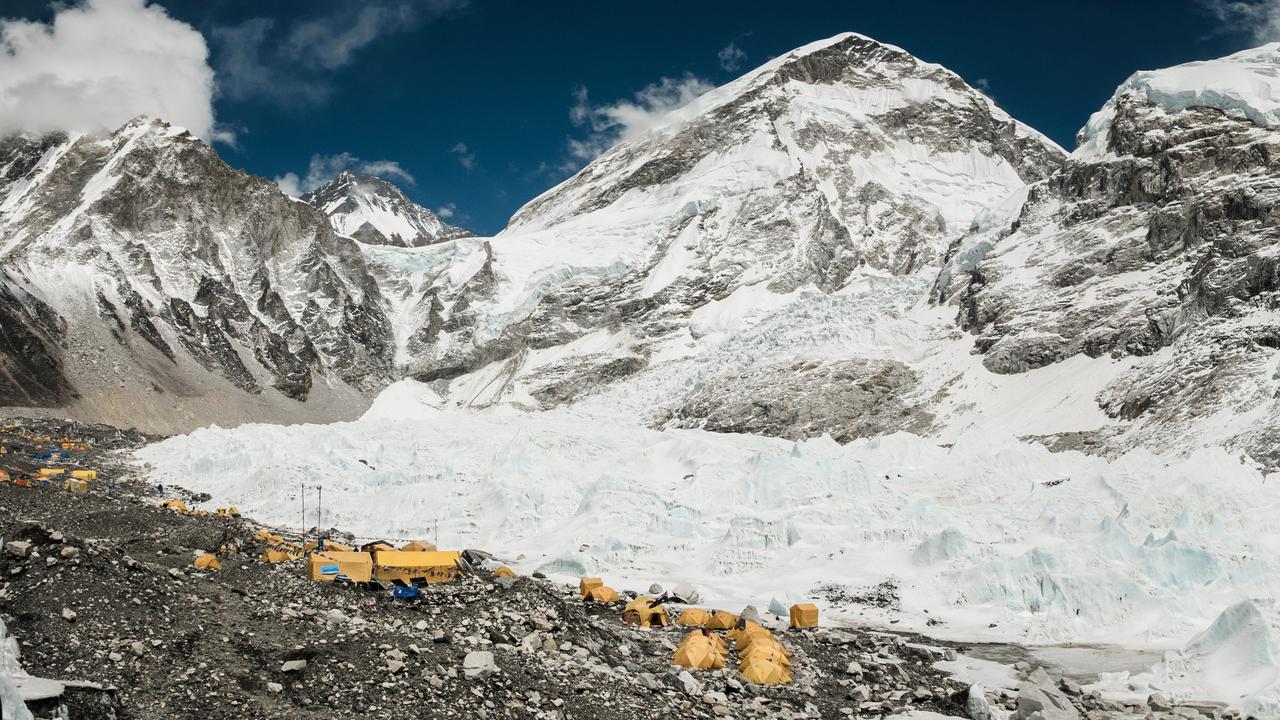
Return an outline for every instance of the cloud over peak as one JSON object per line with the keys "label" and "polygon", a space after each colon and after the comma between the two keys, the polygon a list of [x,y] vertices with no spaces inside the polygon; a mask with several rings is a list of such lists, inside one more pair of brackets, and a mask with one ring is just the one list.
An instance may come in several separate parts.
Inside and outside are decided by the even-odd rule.
{"label": "cloud over peak", "polygon": [[389,160],[366,161],[350,153],[345,152],[333,155],[312,154],[306,174],[300,177],[297,173],[289,172],[273,178],[281,190],[292,197],[298,197],[327,183],[344,171],[351,171],[409,185],[415,184],[415,178],[397,162]]}
{"label": "cloud over peak", "polygon": [[139,114],[160,117],[207,140],[229,140],[229,136],[216,132],[213,107],[214,74],[207,61],[208,51],[203,36],[190,25],[170,17],[163,7],[143,0],[88,0],[74,5],[58,5],[51,23],[0,18],[0,135],[21,131],[37,132],[66,131],[96,132],[113,130]]}
{"label": "cloud over peak", "polygon": [[637,139],[662,126],[668,114],[715,87],[712,83],[687,73],[678,78],[664,77],[633,94],[633,98],[603,105],[592,105],[586,87],[579,87],[575,92],[575,101],[569,112],[570,118],[574,125],[588,128],[590,132],[585,138],[570,138],[569,143],[569,154],[579,161],[590,161],[618,142],[625,142]]}

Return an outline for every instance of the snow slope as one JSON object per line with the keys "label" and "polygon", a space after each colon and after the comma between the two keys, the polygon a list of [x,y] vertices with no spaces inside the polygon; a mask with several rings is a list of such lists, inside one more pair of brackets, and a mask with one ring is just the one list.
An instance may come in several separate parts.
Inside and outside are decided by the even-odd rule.
{"label": "snow slope", "polygon": [[[479,412],[442,407],[438,395],[406,380],[387,390],[363,421],[328,425],[201,430],[150,446],[139,453],[157,480],[212,494],[215,505],[231,502],[258,519],[291,527],[299,522],[294,494],[300,481],[325,487],[324,526],[344,527],[364,536],[417,537],[437,530],[446,545],[485,547],[513,560],[524,571],[542,570],[564,578],[601,573],[625,587],[692,580],[715,605],[826,598],[825,583],[863,589],[891,578],[901,586],[903,625],[923,629],[931,617],[945,621],[929,631],[962,638],[996,637],[1034,642],[1095,641],[1176,647],[1234,602],[1280,591],[1280,539],[1268,532],[1280,489],[1252,467],[1215,450],[1180,460],[1137,451],[1111,461],[1072,452],[1050,453],[1044,447],[976,429],[961,433],[950,448],[906,433],[838,445],[825,438],[801,442],[691,430],[658,432],[561,410],[532,415],[501,407]],[[863,610],[826,601],[831,612]]]}
{"label": "snow slope", "polygon": [[401,190],[391,183],[376,177],[344,171],[329,183],[303,196],[302,200],[316,207],[328,216],[336,233],[372,244],[402,246],[419,246],[470,235],[468,231],[446,224],[435,213],[412,202]]}

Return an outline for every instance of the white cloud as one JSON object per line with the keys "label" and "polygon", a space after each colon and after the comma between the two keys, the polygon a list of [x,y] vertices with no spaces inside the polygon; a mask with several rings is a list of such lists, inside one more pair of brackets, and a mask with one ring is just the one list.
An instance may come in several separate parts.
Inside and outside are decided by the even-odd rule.
{"label": "white cloud", "polygon": [[442,219],[451,219],[456,213],[457,209],[455,203],[448,203],[443,206],[436,208],[435,214]]}
{"label": "white cloud", "polygon": [[1201,4],[1225,31],[1248,36],[1255,43],[1262,44],[1280,40],[1280,0],[1202,0]]}
{"label": "white cloud", "polygon": [[230,140],[229,135],[216,131],[213,107],[214,74],[207,61],[208,51],[203,36],[194,28],[169,16],[163,7],[140,0],[86,0],[82,3],[58,7],[51,23],[0,19],[0,135],[21,131],[112,131],[137,115],[149,115],[189,129],[193,134],[208,140]]}
{"label": "white cloud", "polygon": [[586,87],[575,90],[575,101],[569,112],[570,118],[575,125],[588,127],[591,133],[583,138],[571,138],[568,143],[569,154],[580,161],[590,161],[616,143],[635,140],[663,126],[669,113],[714,88],[713,84],[688,73],[679,78],[663,78],[635,93],[633,100],[621,100],[611,104],[595,106],[591,104]]}
{"label": "white cloud", "polygon": [[972,87],[989,96],[991,95],[990,88],[990,82],[988,78],[980,77],[975,80],[972,84]]}
{"label": "white cloud", "polygon": [[306,175],[301,177],[297,173],[289,172],[273,178],[281,190],[290,196],[298,197],[327,183],[336,177],[341,172],[349,170],[360,174],[376,176],[385,180],[413,185],[416,179],[397,162],[388,160],[365,161],[349,153],[341,153],[334,155],[324,155],[316,154],[311,157]]}
{"label": "white cloud", "polygon": [[215,57],[218,74],[218,90],[234,100],[260,97],[285,105],[317,105],[328,99],[333,89],[326,74],[352,63],[357,52],[384,37],[410,31],[451,11],[466,7],[468,0],[370,0],[359,4],[345,4],[330,12],[283,27],[266,17],[249,18],[238,24],[215,27],[211,33],[217,51]]}
{"label": "white cloud", "polygon": [[458,156],[459,163],[468,171],[472,170],[476,161],[476,154],[469,150],[468,146],[463,142],[458,142],[455,146],[451,148],[450,152]]}
{"label": "white cloud", "polygon": [[718,56],[719,63],[722,69],[726,71],[731,72],[738,70],[747,57],[746,53],[737,46],[735,42],[730,42],[727,46],[719,51]]}

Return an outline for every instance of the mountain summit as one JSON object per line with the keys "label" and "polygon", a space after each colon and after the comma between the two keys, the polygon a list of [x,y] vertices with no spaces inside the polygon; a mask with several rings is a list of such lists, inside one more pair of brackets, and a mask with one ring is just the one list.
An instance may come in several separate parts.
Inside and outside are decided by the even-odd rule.
{"label": "mountain summit", "polygon": [[469,231],[446,224],[435,213],[414,203],[395,185],[377,177],[345,171],[327,184],[305,195],[300,199],[319,209],[328,216],[336,232],[370,244],[415,247],[472,235]]}

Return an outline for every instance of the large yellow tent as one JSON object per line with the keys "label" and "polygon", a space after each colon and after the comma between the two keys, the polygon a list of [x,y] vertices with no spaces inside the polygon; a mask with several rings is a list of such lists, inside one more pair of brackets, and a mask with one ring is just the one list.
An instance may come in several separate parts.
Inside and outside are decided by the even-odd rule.
{"label": "large yellow tent", "polygon": [[710,621],[705,625],[708,629],[723,630],[730,630],[736,625],[739,619],[737,615],[726,611],[718,610],[712,610]]}
{"label": "large yellow tent", "polygon": [[664,627],[670,624],[670,620],[664,605],[654,605],[655,599],[647,597],[637,597],[626,605],[623,612],[623,619],[628,623],[642,627]]}
{"label": "large yellow tent", "polygon": [[613,588],[606,586],[593,586],[588,589],[582,598],[587,601],[605,603],[612,603],[621,600],[620,596]]}
{"label": "large yellow tent", "polygon": [[786,684],[791,682],[791,673],[782,666],[764,659],[754,658],[743,661],[738,668],[744,678],[750,682],[763,685]]}
{"label": "large yellow tent", "polygon": [[711,619],[711,615],[706,611],[700,608],[691,607],[684,610],[680,615],[676,621],[676,625],[695,627],[705,627]]}
{"label": "large yellow tent", "polygon": [[459,566],[460,553],[456,551],[421,552],[392,550],[381,550],[373,553],[374,577],[381,581],[392,582],[397,581],[408,584],[420,581],[430,584],[447,582],[457,579],[461,573]]}
{"label": "large yellow tent", "polygon": [[368,582],[372,579],[373,559],[370,553],[326,550],[314,553],[309,557],[307,575],[310,581],[334,581],[341,575],[355,582]]}
{"label": "large yellow tent", "polygon": [[724,647],[717,643],[718,637],[705,634],[700,629],[691,632],[677,648],[673,655],[672,664],[693,669],[722,669],[725,665]]}
{"label": "large yellow tent", "polygon": [[812,628],[817,626],[819,618],[818,608],[812,604],[807,603],[792,605],[789,612],[790,618],[790,626],[793,628]]}
{"label": "large yellow tent", "polygon": [[580,579],[580,594],[583,599],[586,599],[590,590],[594,588],[605,587],[602,578],[590,577],[584,577]]}

